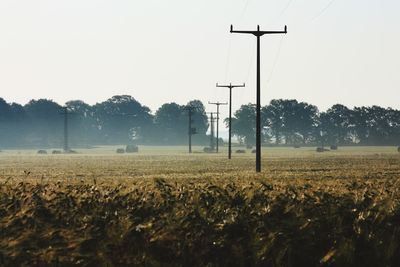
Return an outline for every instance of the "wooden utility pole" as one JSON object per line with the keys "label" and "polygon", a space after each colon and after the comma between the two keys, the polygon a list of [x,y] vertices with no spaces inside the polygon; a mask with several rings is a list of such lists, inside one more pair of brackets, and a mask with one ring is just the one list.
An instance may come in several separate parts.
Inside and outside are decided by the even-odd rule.
{"label": "wooden utility pole", "polygon": [[184,109],[188,110],[188,141],[189,153],[192,153],[192,135],[196,134],[196,128],[193,128],[192,126],[193,120],[192,118],[194,107],[190,106],[188,106]]}
{"label": "wooden utility pole", "polygon": [[241,87],[245,87],[245,84],[241,85],[232,85],[231,83],[228,85],[219,85],[217,82],[216,87],[220,87],[229,88],[230,92],[229,101],[229,128],[228,149],[228,159],[231,159],[232,151],[231,136],[232,138],[232,89],[235,88]]}
{"label": "wooden utility pole", "polygon": [[70,150],[68,142],[68,112],[68,107],[63,107],[64,113],[64,142],[63,147],[64,153],[68,153]]}
{"label": "wooden utility pole", "polygon": [[233,31],[233,25],[231,25],[230,33],[252,34],[257,37],[257,92],[256,115],[256,172],[261,172],[261,94],[260,90],[261,86],[260,61],[260,42],[261,36],[268,34],[287,34],[287,26],[285,26],[284,31],[260,31],[260,27],[257,25],[257,31]]}
{"label": "wooden utility pole", "polygon": [[216,149],[216,153],[219,153],[219,118],[220,120],[219,113],[220,115],[219,111],[219,107],[222,105],[226,105],[229,103],[214,102],[216,103],[209,102],[209,104],[216,105],[217,107],[217,130],[216,134],[217,136]]}
{"label": "wooden utility pole", "polygon": [[[210,147],[212,151],[215,151],[215,140],[213,139],[215,139],[214,135],[215,137],[214,124],[215,120],[214,115],[217,113],[213,112],[209,112],[208,114],[210,114],[210,120],[209,118],[210,122]],[[218,114],[217,115],[218,117]]]}

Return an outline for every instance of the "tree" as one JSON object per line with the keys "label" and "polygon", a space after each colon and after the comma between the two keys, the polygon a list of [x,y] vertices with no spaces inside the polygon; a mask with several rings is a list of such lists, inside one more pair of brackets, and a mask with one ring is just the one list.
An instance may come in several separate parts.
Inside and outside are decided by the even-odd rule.
{"label": "tree", "polygon": [[167,144],[182,144],[186,139],[188,126],[187,125],[187,111],[185,110],[185,106],[182,106],[175,103],[168,103],[162,105],[156,112],[154,120],[157,129],[159,133],[159,137],[161,142]]}
{"label": "tree", "polygon": [[45,99],[40,99],[38,100],[32,100],[27,104],[24,107],[29,119],[29,123],[26,125],[29,129],[28,142],[41,146],[48,147],[53,146],[60,147],[62,143],[63,129],[63,117],[61,116],[62,108],[60,105],[51,100]]}
{"label": "tree", "polygon": [[283,118],[284,112],[282,102],[282,100],[271,100],[270,104],[262,108],[262,119],[263,125],[268,126],[266,127],[270,129],[271,133],[275,140],[275,144],[280,144],[282,140],[283,130],[284,125]]}
{"label": "tree", "polygon": [[304,102],[299,103],[297,100],[286,100],[281,99],[277,100],[272,100],[269,105],[263,108],[263,113],[265,117],[264,123],[270,129],[276,144],[280,144],[283,136],[286,144],[296,144],[300,142],[306,144],[310,139],[314,131],[318,111],[317,107]]}
{"label": "tree", "polygon": [[209,126],[208,124],[208,120],[205,109],[204,104],[199,100],[193,100],[187,103],[188,108],[189,107],[193,107],[193,112],[192,116],[193,122],[192,126],[195,128],[198,136],[205,135],[207,131]]}
{"label": "tree", "polygon": [[[253,104],[249,104],[240,106],[242,107],[234,113],[234,117],[232,119],[232,134],[237,136],[240,142],[244,142],[247,145],[255,145],[256,123],[256,108]],[[224,123],[229,123],[226,119]]]}
{"label": "tree", "polygon": [[101,134],[103,141],[107,143],[128,143],[134,141],[139,142],[145,138],[146,130],[151,127],[153,117],[152,116],[148,107],[141,105],[134,97],[127,95],[118,95],[94,106],[95,117],[97,122],[97,126]]}
{"label": "tree", "polygon": [[320,123],[323,123],[322,127],[327,135],[327,141],[332,144],[341,145],[348,144],[352,142],[351,134],[353,125],[352,124],[352,111],[345,106],[337,104],[328,109],[325,113],[320,113]]}
{"label": "tree", "polygon": [[86,146],[90,144],[95,144],[96,141],[100,139],[99,130],[97,126],[95,114],[93,107],[80,100],[74,100],[72,101],[68,101],[65,105],[70,113],[69,120],[69,124],[70,142],[76,146],[80,144]]}

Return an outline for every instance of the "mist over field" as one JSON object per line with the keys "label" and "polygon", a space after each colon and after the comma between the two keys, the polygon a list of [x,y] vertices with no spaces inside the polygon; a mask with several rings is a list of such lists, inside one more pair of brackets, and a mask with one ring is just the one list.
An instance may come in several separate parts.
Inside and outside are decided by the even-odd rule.
{"label": "mist over field", "polygon": [[[65,125],[65,107],[67,111],[67,128],[70,147],[82,148],[99,145],[133,144],[140,145],[186,145],[188,137],[188,106],[193,107],[192,126],[197,131],[193,136],[193,145],[209,146],[211,137],[211,126],[210,115],[206,113],[206,105],[199,100],[193,100],[184,105],[172,102],[164,104],[155,111],[150,110],[146,105],[139,102],[132,96],[123,95],[114,97],[95,105],[90,105],[80,100],[69,101],[63,106],[51,100],[44,99],[34,100],[23,106],[16,103],[7,103],[4,99],[0,99],[0,148],[63,148]],[[318,107],[309,103],[281,99],[272,101],[262,109],[262,145],[289,146],[354,145],[400,145],[400,111],[392,108],[383,108],[378,106],[349,108],[339,104],[333,106],[324,112],[319,111]],[[255,146],[255,129],[256,111],[254,105],[247,104],[234,111],[232,130],[235,144]],[[228,126],[228,118],[219,117],[220,127]],[[219,140],[222,144],[227,141],[226,136]]]}

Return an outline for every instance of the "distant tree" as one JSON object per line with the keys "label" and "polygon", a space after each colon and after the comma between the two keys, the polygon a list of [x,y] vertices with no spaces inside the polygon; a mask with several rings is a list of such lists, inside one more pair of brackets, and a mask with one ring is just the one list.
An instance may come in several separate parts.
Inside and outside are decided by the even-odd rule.
{"label": "distant tree", "polygon": [[316,120],[318,112],[318,108],[317,107],[304,102],[299,102],[296,100],[287,100],[280,99],[276,100],[272,100],[269,105],[263,108],[264,120],[265,125],[270,129],[276,144],[280,144],[284,136],[285,144],[295,144],[300,143],[306,144],[312,137],[316,124]]}
{"label": "distant tree", "polygon": [[59,104],[51,100],[43,99],[37,100],[32,100],[27,104],[24,107],[25,110],[29,119],[28,128],[29,126],[28,142],[41,146],[49,147],[50,146],[55,146],[59,147],[62,143],[63,125],[63,117],[61,116],[62,108]]}
{"label": "distant tree", "polygon": [[189,102],[186,105],[194,108],[192,117],[193,121],[193,127],[195,127],[197,132],[197,135],[206,135],[209,126],[208,123],[208,119],[204,105],[200,100],[193,100]]}
{"label": "distant tree", "polygon": [[116,95],[104,102],[96,104],[93,108],[98,128],[105,143],[126,143],[134,141],[138,142],[145,138],[146,130],[151,127],[153,118],[148,107],[141,105],[134,97],[127,95]]}
{"label": "distant tree", "polygon": [[175,103],[168,103],[162,105],[156,112],[154,119],[155,125],[159,133],[159,137],[161,142],[167,144],[181,144],[186,141],[188,126],[187,111],[185,110],[185,106],[182,106]]}
{"label": "distant tree", "polygon": [[303,102],[301,102],[293,107],[294,111],[293,115],[298,118],[293,121],[293,126],[294,130],[301,138],[303,144],[306,144],[311,138],[313,134],[314,130],[316,126],[316,122],[318,114],[318,109],[316,106]]}
{"label": "distant tree", "polygon": [[262,112],[263,124],[269,128],[271,133],[271,134],[275,140],[275,144],[280,144],[282,140],[283,135],[284,121],[284,107],[282,104],[282,100],[272,100],[269,105],[263,107]]}
{"label": "distant tree", "polygon": [[339,145],[349,144],[353,141],[352,138],[352,131],[354,127],[352,123],[352,111],[345,106],[338,104],[336,104],[329,109],[325,112],[320,114],[320,121],[323,125],[322,126],[327,135],[327,141],[332,144]]}
{"label": "distant tree", "polygon": [[[256,123],[256,107],[252,104],[248,104],[246,105],[242,105],[239,110],[234,113],[234,117],[232,119],[232,134],[238,137],[239,141],[244,143],[247,145],[255,145]],[[228,120],[225,120],[225,123],[228,124]]]}
{"label": "distant tree", "polygon": [[94,144],[100,140],[100,132],[97,123],[94,108],[88,104],[80,100],[74,100],[72,101],[68,101],[65,106],[67,107],[71,115],[69,115],[69,122],[70,142],[75,145],[85,145]]}

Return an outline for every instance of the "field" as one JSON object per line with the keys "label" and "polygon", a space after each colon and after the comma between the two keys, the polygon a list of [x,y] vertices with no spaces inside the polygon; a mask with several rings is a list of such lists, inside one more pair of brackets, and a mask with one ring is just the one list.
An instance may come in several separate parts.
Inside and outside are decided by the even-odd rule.
{"label": "field", "polygon": [[3,151],[0,156],[0,266],[239,266],[400,266],[400,155],[395,147],[365,147],[341,148],[337,151],[318,153],[312,148],[265,148],[263,152],[263,173],[254,173],[254,154],[234,155],[231,161],[226,160],[226,150],[217,155],[198,153],[187,155],[185,147],[141,147],[139,154],[115,155],[115,147],[102,147],[88,150],[81,150],[75,155],[36,155],[34,151]]}

